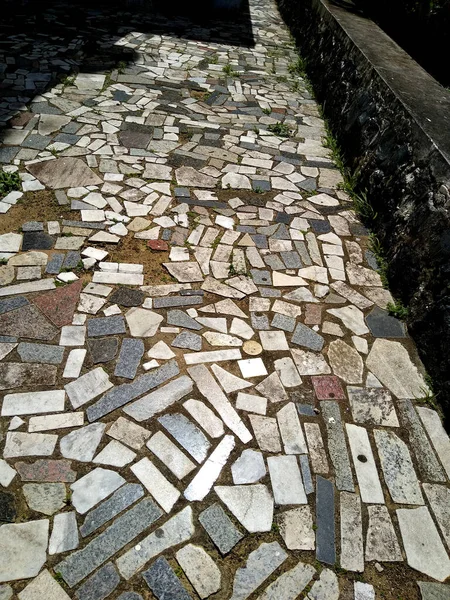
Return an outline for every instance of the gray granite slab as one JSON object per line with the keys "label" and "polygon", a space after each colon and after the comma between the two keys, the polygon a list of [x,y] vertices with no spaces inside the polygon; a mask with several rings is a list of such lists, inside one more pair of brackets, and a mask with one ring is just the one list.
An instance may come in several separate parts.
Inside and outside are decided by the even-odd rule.
{"label": "gray granite slab", "polygon": [[245,536],[237,529],[231,520],[219,504],[216,502],[199,514],[199,521],[206,531],[209,536],[222,554],[224,555],[231,551],[234,546]]}
{"label": "gray granite slab", "polygon": [[314,488],[309,463],[308,455],[304,454],[299,456],[300,467],[302,475],[304,489],[306,494],[308,495],[314,492]]}
{"label": "gray granite slab", "polygon": [[72,269],[76,268],[79,263],[81,259],[81,255],[79,251],[68,251],[66,255],[64,260],[63,267],[65,269]]}
{"label": "gray granite slab", "polygon": [[65,258],[65,254],[61,253],[55,253],[51,255],[51,256],[46,266],[45,272],[48,274],[59,274],[61,270]]}
{"label": "gray granite slab", "polygon": [[450,585],[446,585],[438,583],[426,582],[417,582],[420,589],[421,595],[422,600],[450,600]]}
{"label": "gray granite slab", "polygon": [[301,323],[298,323],[294,332],[291,339],[291,342],[300,346],[308,348],[315,351],[321,351],[323,347],[324,343],[324,339],[318,334],[313,330],[309,328]]}
{"label": "gray granite slab", "polygon": [[89,354],[93,364],[106,363],[114,359],[117,353],[119,344],[118,338],[114,337],[110,337],[108,338],[88,339],[87,343]]}
{"label": "gray granite slab", "polygon": [[377,306],[376,305],[365,318],[368,327],[374,337],[389,338],[403,338],[407,336],[404,323],[392,316],[386,311]]}
{"label": "gray granite slab", "polygon": [[133,379],[135,376],[142,357],[144,353],[144,344],[142,340],[138,339],[125,338],[123,341],[114,373],[115,376],[129,379]]}
{"label": "gray granite slab", "polygon": [[116,316],[92,318],[87,321],[87,329],[88,337],[95,337],[107,335],[123,334],[126,332],[125,325],[125,321],[123,315],[114,315]]}
{"label": "gray granite slab", "polygon": [[335,564],[336,560],[335,537],[334,493],[334,487],[332,482],[317,475],[316,482],[316,491],[317,495],[316,506],[316,522],[317,526],[316,537],[316,558],[320,561],[329,564]]}
{"label": "gray granite slab", "polygon": [[83,548],[73,553],[61,562],[55,566],[55,571],[60,573],[68,585],[72,587],[86,577],[137,536],[148,528],[163,514],[160,508],[150,498],[146,498],[118,518],[104,531]]}
{"label": "gray granite slab", "polygon": [[5,300],[0,300],[0,314],[1,314],[20,308],[29,304],[29,302],[26,297],[20,296],[16,296],[16,297],[4,299]]}
{"label": "gray granite slab", "polygon": [[196,321],[184,312],[180,310],[175,310],[168,311],[167,316],[167,323],[174,326],[188,328],[186,329],[198,330],[202,329],[202,325],[201,325]]}
{"label": "gray granite slab", "polygon": [[296,319],[289,316],[276,313],[273,318],[271,323],[271,327],[283,330],[291,333],[294,331],[296,324]]}
{"label": "gray granite slab", "polygon": [[94,421],[122,406],[134,399],[159,386],[163,383],[179,374],[179,369],[175,360],[171,360],[160,367],[138,377],[131,383],[114,387],[99,400],[87,409],[87,417],[90,422]]}
{"label": "gray granite slab", "polygon": [[334,466],[336,486],[340,491],[354,491],[354,487],[352,474],[342,421],[339,405],[333,401],[322,401],[320,404],[327,432],[328,449]]}
{"label": "gray granite slab", "polygon": [[112,293],[109,299],[111,303],[126,307],[130,307],[139,306],[144,302],[146,295],[142,291],[123,287],[116,290]]}
{"label": "gray granite slab", "polygon": [[58,364],[62,363],[64,352],[64,347],[61,346],[22,342],[18,345],[17,350],[22,362],[33,363]]}
{"label": "gray granite slab", "polygon": [[143,600],[143,599],[141,595],[135,592],[125,592],[118,596],[117,600]]}
{"label": "gray granite slab", "polygon": [[199,464],[204,461],[211,446],[211,444],[201,430],[182,414],[167,414],[157,419],[161,424],[177,441]]}
{"label": "gray granite slab", "polygon": [[78,589],[75,596],[78,600],[103,600],[108,596],[116,589],[120,582],[120,576],[111,561],[101,568],[92,576],[83,583]]}
{"label": "gray granite slab", "polygon": [[179,579],[164,557],[159,557],[148,570],[143,573],[143,577],[153,594],[159,600],[192,600],[191,596],[182,585]]}
{"label": "gray granite slab", "polygon": [[192,351],[200,351],[202,348],[202,339],[200,335],[187,331],[183,331],[179,334],[178,334],[171,344],[172,347],[194,350]]}
{"label": "gray granite slab", "polygon": [[88,513],[83,524],[80,528],[80,533],[84,538],[94,532],[144,495],[144,490],[142,486],[138,484],[126,484],[120,488],[110,497]]}
{"label": "gray granite slab", "polygon": [[191,306],[200,305],[204,302],[201,296],[167,296],[169,297],[153,298],[153,308],[158,309],[163,308],[167,308],[183,306]]}

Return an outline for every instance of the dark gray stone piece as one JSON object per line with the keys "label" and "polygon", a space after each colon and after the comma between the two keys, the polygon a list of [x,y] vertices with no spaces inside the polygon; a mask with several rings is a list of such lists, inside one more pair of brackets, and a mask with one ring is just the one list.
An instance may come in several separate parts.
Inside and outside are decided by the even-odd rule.
{"label": "dark gray stone piece", "polygon": [[268,317],[266,314],[261,314],[252,312],[251,315],[251,326],[256,330],[270,330],[270,327]]}
{"label": "dark gray stone piece", "polygon": [[114,316],[93,318],[87,321],[87,327],[88,337],[96,337],[106,335],[122,334],[126,333],[124,316],[120,315],[116,315]]}
{"label": "dark gray stone piece", "polygon": [[277,313],[275,313],[271,323],[272,327],[286,331],[291,333],[294,331],[296,324],[296,320],[295,318]]}
{"label": "dark gray stone piece", "polygon": [[18,147],[8,146],[10,147],[4,147],[0,148],[0,163],[12,163],[12,162],[19,151],[21,149]]}
{"label": "dark gray stone piece", "polygon": [[59,364],[62,362],[64,353],[64,347],[61,346],[22,342],[18,345],[17,350],[22,362],[33,363],[55,364]]}
{"label": "dark gray stone piece", "polygon": [[263,257],[265,263],[273,270],[281,271],[285,269],[285,266],[279,257],[275,254],[271,254]]}
{"label": "dark gray stone piece", "polygon": [[173,341],[170,346],[174,347],[188,349],[195,351],[200,351],[202,348],[202,337],[197,334],[190,332],[186,331],[182,331]]}
{"label": "dark gray stone piece", "polygon": [[322,220],[310,219],[307,221],[309,222],[314,233],[318,235],[327,233],[331,231],[331,227],[330,223],[326,220]]}
{"label": "dark gray stone piece", "polygon": [[450,600],[450,585],[440,584],[442,583],[426,582],[417,582],[420,589],[422,600]]}
{"label": "dark gray stone piece", "polygon": [[201,430],[182,414],[167,414],[157,419],[161,424],[176,440],[198,463],[202,463],[206,457],[211,444]]}
{"label": "dark gray stone piece", "polygon": [[75,595],[76,598],[80,600],[103,600],[108,596],[116,589],[120,582],[120,577],[112,562],[109,562],[100,569],[80,586]]}
{"label": "dark gray stone piece", "polygon": [[176,309],[168,311],[167,316],[167,324],[182,327],[189,329],[198,330],[202,329],[202,325],[201,325],[184,312]]}
{"label": "dark gray stone piece", "polygon": [[283,224],[280,224],[277,230],[273,236],[272,237],[273,239],[284,240],[289,240],[291,239],[290,235],[289,230],[286,225],[287,224],[281,223]]}
{"label": "dark gray stone piece", "polygon": [[294,243],[296,249],[299,254],[304,265],[305,266],[310,266],[312,265],[312,261],[309,255],[305,242],[298,240],[297,239]]}
{"label": "dark gray stone piece", "polygon": [[282,295],[280,290],[272,288],[258,287],[259,291],[262,297],[275,297],[279,298]]}
{"label": "dark gray stone piece", "polygon": [[279,252],[286,269],[294,269],[303,267],[300,257],[296,251],[288,251],[284,252]]}
{"label": "dark gray stone piece", "polygon": [[143,576],[152,593],[160,600],[193,600],[190,595],[182,585],[180,581],[167,561],[164,557],[159,557],[148,570],[143,573]]}
{"label": "dark gray stone piece", "polygon": [[104,338],[87,340],[87,343],[89,354],[93,364],[106,363],[114,359],[117,353],[119,343],[117,338],[112,337],[110,338]]}
{"label": "dark gray stone piece", "polygon": [[93,422],[127,403],[164,383],[180,373],[176,360],[171,360],[160,367],[138,377],[131,383],[124,384],[115,387],[110,390],[99,400],[89,407],[86,412],[89,422]]}
{"label": "dark gray stone piece", "polygon": [[54,253],[51,257],[47,264],[45,271],[48,274],[59,274],[61,270],[65,257],[65,253]]}
{"label": "dark gray stone piece", "polygon": [[374,337],[390,338],[403,338],[407,336],[404,324],[399,320],[392,316],[386,311],[377,306],[376,305],[365,318],[367,325],[371,331],[371,332]]}
{"label": "dark gray stone piece", "polygon": [[252,187],[254,191],[264,192],[271,191],[271,185],[269,181],[263,180],[259,180],[256,179],[252,180]]}
{"label": "dark gray stone piece", "polygon": [[25,232],[32,232],[43,231],[44,229],[43,224],[42,222],[30,221],[31,222],[27,222],[22,225],[22,231]]}
{"label": "dark gray stone piece", "polygon": [[321,351],[323,347],[324,343],[324,339],[318,334],[313,330],[301,323],[298,323],[294,332],[291,339],[291,342],[300,346],[308,348],[315,351]]}
{"label": "dark gray stone piece", "polygon": [[167,296],[169,297],[154,298],[153,302],[153,306],[155,309],[175,307],[182,306],[187,306],[200,305],[204,302],[201,296]]}
{"label": "dark gray stone piece", "polygon": [[52,138],[48,136],[44,136],[37,134],[31,134],[22,142],[23,147],[30,148],[38,150],[44,150],[52,140]]}
{"label": "dark gray stone piece", "polygon": [[336,563],[335,534],[334,494],[334,488],[332,482],[317,475],[316,482],[316,522],[317,526],[316,537],[316,558],[321,562],[332,565]]}
{"label": "dark gray stone piece", "polygon": [[81,259],[81,255],[79,251],[68,251],[65,258],[63,265],[64,270],[65,269],[71,269],[76,268]]}
{"label": "dark gray stone piece", "polygon": [[67,584],[72,587],[86,577],[142,532],[149,528],[154,522],[162,516],[162,510],[150,498],[146,498],[119,517],[104,531],[96,537],[82,549],[73,553],[61,562],[55,566],[55,572],[60,572]]}
{"label": "dark gray stone piece", "polygon": [[22,251],[37,250],[48,250],[52,248],[54,244],[54,238],[44,232],[25,232],[23,236]]}
{"label": "dark gray stone piece", "polygon": [[354,488],[352,473],[350,463],[340,410],[338,402],[333,401],[321,401],[320,406],[327,432],[328,448],[335,471],[335,478],[336,486],[339,490],[353,492]]}
{"label": "dark gray stone piece", "polygon": [[250,274],[251,272],[251,277],[255,285],[272,285],[272,280],[270,271],[266,270],[251,269]]}
{"label": "dark gray stone piece", "polygon": [[142,596],[139,594],[135,592],[124,592],[116,599],[119,600],[143,600]]}
{"label": "dark gray stone piece", "polygon": [[303,454],[299,456],[299,458],[304,488],[307,495],[308,495],[314,492],[314,488],[311,474],[308,456],[309,455]]}
{"label": "dark gray stone piece", "polygon": [[119,288],[112,293],[109,300],[112,304],[117,304],[121,306],[128,307],[140,306],[144,302],[146,295],[142,291],[126,288]]}
{"label": "dark gray stone piece", "polygon": [[16,297],[4,299],[5,300],[0,300],[0,314],[2,314],[22,307],[29,304],[29,302],[26,297],[20,296],[16,296]]}
{"label": "dark gray stone piece", "polygon": [[199,520],[209,536],[222,554],[223,555],[227,554],[244,536],[234,525],[219,503],[215,503],[200,513]]}
{"label": "dark gray stone piece", "polygon": [[66,194],[63,190],[59,190],[55,191],[55,196],[59,205],[66,205],[70,202]]}
{"label": "dark gray stone piece", "polygon": [[115,376],[129,379],[133,379],[139,366],[139,364],[144,353],[144,345],[143,341],[139,339],[125,338],[123,340],[119,356],[114,373]]}
{"label": "dark gray stone piece", "polygon": [[80,136],[72,134],[66,133],[60,133],[55,137],[54,141],[57,142],[65,143],[70,145],[74,145],[75,144],[81,139]]}
{"label": "dark gray stone piece", "polygon": [[144,491],[142,485],[130,483],[125,485],[120,488],[110,497],[98,506],[90,511],[87,515],[83,524],[80,528],[80,532],[83,537],[88,536],[136,501],[144,495]]}
{"label": "dark gray stone piece", "polygon": [[254,242],[257,248],[262,249],[268,249],[268,242],[267,237],[266,235],[258,234],[252,234],[250,237]]}
{"label": "dark gray stone piece", "polygon": [[[63,226],[72,227],[95,229],[102,230],[106,228],[104,222],[89,222],[70,220],[63,220]],[[92,206],[89,207],[92,209]]]}
{"label": "dark gray stone piece", "polygon": [[15,343],[18,341],[16,337],[10,336],[0,336],[0,343]]}
{"label": "dark gray stone piece", "polygon": [[304,404],[296,403],[297,410],[300,415],[305,416],[309,416],[313,417],[317,416],[312,406],[308,404]]}
{"label": "dark gray stone piece", "polygon": [[379,267],[375,254],[370,250],[366,250],[364,254],[365,255],[365,259],[370,268],[371,268],[378,271]]}

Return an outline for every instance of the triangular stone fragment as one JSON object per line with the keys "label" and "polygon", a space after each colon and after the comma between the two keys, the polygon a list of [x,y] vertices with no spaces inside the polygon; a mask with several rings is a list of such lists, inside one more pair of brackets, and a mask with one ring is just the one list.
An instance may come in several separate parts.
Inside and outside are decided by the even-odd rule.
{"label": "triangular stone fragment", "polygon": [[214,304],[217,313],[229,315],[247,319],[248,317],[231,299],[227,298]]}
{"label": "triangular stone fragment", "polygon": [[60,440],[60,449],[63,457],[83,462],[88,462],[92,461],[105,429],[106,425],[102,423],[94,423],[71,432]]}
{"label": "triangular stone fragment", "polygon": [[27,167],[30,173],[36,177],[43,184],[52,189],[58,189],[102,184],[102,180],[88,167],[84,161],[78,158],[58,158],[51,160],[45,161],[32,164]]}
{"label": "triangular stone fragment", "polygon": [[214,489],[219,497],[239,521],[250,533],[270,531],[272,524],[274,504],[273,498],[265,485],[259,484],[253,485],[217,486]]}
{"label": "triangular stone fragment", "polygon": [[282,383],[277,372],[275,370],[274,372],[257,385],[255,388],[258,392],[269,399],[272,403],[276,402],[280,402],[288,400],[288,396]]}
{"label": "triangular stone fragment", "polygon": [[214,363],[211,367],[219,382],[221,386],[226,393],[231,393],[240,390],[245,389],[252,386],[253,384],[230,373],[221,367]]}
{"label": "triangular stone fragment", "polygon": [[81,290],[83,286],[83,280],[80,279],[72,284],[52,290],[34,298],[33,301],[46,316],[56,325],[60,327],[71,324],[76,307],[78,303]]}

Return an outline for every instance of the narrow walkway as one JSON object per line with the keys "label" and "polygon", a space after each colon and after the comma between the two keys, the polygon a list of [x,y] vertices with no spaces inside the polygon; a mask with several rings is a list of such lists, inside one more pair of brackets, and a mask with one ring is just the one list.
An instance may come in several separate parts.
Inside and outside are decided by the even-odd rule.
{"label": "narrow walkway", "polygon": [[[319,109],[295,68],[297,57],[288,32],[271,0],[250,3],[252,32],[242,24],[216,23],[213,30],[149,17],[139,28],[114,36],[114,48],[132,52],[133,60],[109,71],[83,72],[36,96],[57,64],[65,70],[71,59],[40,38],[39,75],[6,58],[1,113],[6,121],[0,156],[11,190],[0,199],[0,398],[0,600],[204,599],[225,600],[406,600],[450,598],[450,587],[442,583],[450,576],[450,443],[436,412],[419,399],[430,395],[413,343],[401,323],[385,311],[392,297],[383,287],[365,228],[359,223],[341,186],[342,179],[323,142],[325,132]],[[106,48],[112,40],[107,33],[98,36],[98,47]],[[256,45],[244,45],[252,33]]]}

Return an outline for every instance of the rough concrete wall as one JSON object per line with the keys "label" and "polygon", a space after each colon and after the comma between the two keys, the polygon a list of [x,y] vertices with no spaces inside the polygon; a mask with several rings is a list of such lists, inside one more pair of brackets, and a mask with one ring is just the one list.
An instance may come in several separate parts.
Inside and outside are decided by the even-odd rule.
{"label": "rough concrete wall", "polygon": [[450,94],[425,72],[372,22],[319,0],[279,0],[280,10],[297,39],[303,56],[307,61],[307,70],[330,125],[344,152],[347,164],[356,177],[358,191],[367,190],[369,200],[378,215],[371,226],[383,245],[389,265],[388,273],[391,289],[409,308],[408,326],[418,346],[421,357],[439,392],[438,398],[446,413],[448,426],[450,416]]}

